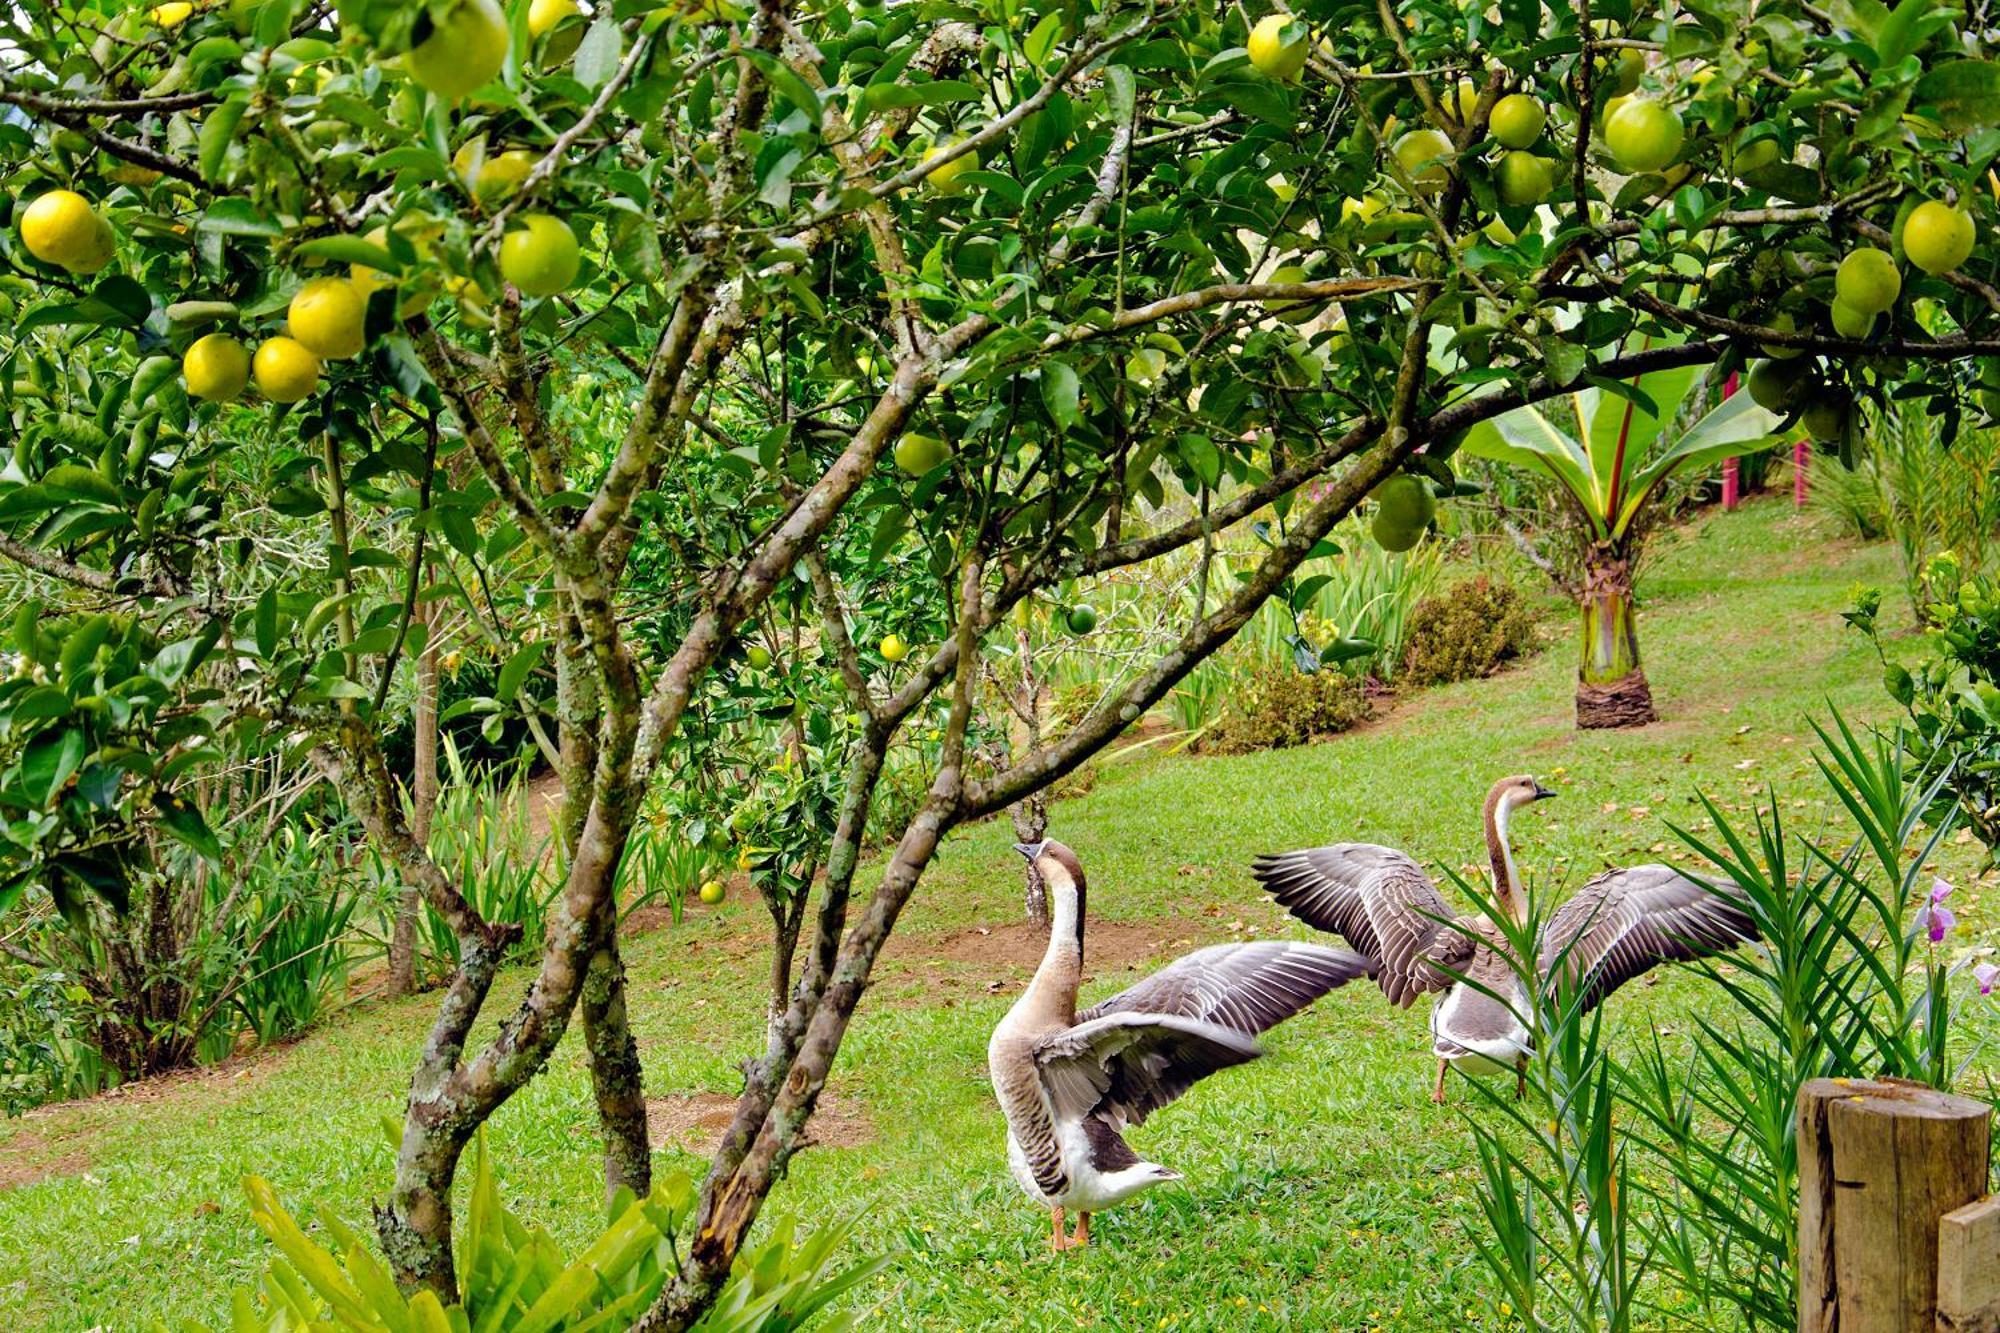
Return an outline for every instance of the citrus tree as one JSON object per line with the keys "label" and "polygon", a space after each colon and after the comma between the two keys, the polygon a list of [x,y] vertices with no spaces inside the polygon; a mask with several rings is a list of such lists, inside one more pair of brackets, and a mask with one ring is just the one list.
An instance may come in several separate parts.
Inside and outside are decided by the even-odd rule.
{"label": "citrus tree", "polygon": [[[1375,529],[1389,543],[1415,540],[1464,430],[1523,405],[1778,345],[1820,365],[1823,382],[1956,410],[1971,385],[1956,363],[2000,350],[1989,204],[1979,193],[2000,118],[2000,75],[1957,10],[1921,2],[1549,8],[1313,3],[1294,15],[1161,0],[844,5],[456,0],[236,0],[214,5],[75,0],[0,12],[0,152],[8,168],[0,396],[15,448],[0,484],[0,548],[39,588],[0,707],[9,896],[46,892],[95,819],[166,819],[198,855],[227,850],[204,798],[224,742],[314,766],[458,939],[458,963],[413,1066],[394,1181],[377,1219],[382,1252],[400,1283],[453,1293],[451,1186],[464,1146],[579,1025],[605,1131],[607,1184],[646,1189],[645,1111],[615,932],[615,886],[650,787],[682,768],[695,718],[758,671],[757,707],[795,719],[785,750],[835,806],[787,888],[798,956],[700,1196],[681,1264],[641,1326],[685,1330],[709,1308],[812,1112],[885,941],[946,832],[1026,797],[1092,757],[1236,631],[1392,473],[1397,512]],[[436,606],[449,603],[505,656],[486,710],[531,718],[562,779],[566,876],[522,996],[492,1023],[488,995],[511,931],[481,917],[413,831],[379,740]],[[1262,558],[1083,714],[1015,749],[982,746],[973,721],[981,665],[1017,605],[1188,549],[1253,516],[1266,525]],[[1899,288],[1861,333],[1828,303],[1858,247],[1881,251]],[[1972,247],[1898,249],[1902,214],[1938,202],[1972,228]],[[886,772],[913,797],[881,858],[861,858]],[[37,628],[83,608],[137,629],[97,641]],[[124,732],[130,690],[172,725]],[[311,549],[267,559],[286,523],[310,526]],[[1434,334],[1461,368],[1432,369]]]}
{"label": "citrus tree", "polygon": [[1542,409],[1528,405],[1478,425],[1466,437],[1464,452],[1540,473],[1551,480],[1582,534],[1582,576],[1576,591],[1582,617],[1575,721],[1584,728],[1644,725],[1657,717],[1639,655],[1634,580],[1648,508],[1673,474],[1764,448],[1784,419],[1746,393],[1728,397],[1674,435],[1668,432],[1696,385],[1694,368],[1683,367],[1640,377],[1612,392],[1594,385],[1578,390],[1569,405],[1579,433],[1573,435]]}

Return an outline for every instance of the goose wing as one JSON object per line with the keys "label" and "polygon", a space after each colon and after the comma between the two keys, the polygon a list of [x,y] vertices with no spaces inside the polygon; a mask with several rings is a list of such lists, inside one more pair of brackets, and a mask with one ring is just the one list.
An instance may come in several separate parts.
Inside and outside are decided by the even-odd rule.
{"label": "goose wing", "polygon": [[1561,967],[1576,986],[1583,1009],[1592,1008],[1624,984],[1661,963],[1707,957],[1758,938],[1757,929],[1733,883],[1711,886],[1658,863],[1608,871],[1593,878],[1553,915],[1543,933],[1539,963],[1545,975]]}
{"label": "goose wing", "polygon": [[1252,1037],[1226,1027],[1178,1015],[1115,1011],[1043,1038],[1034,1048],[1034,1058],[1058,1120],[1102,1117],[1116,1130],[1138,1123],[1213,1072],[1255,1059],[1259,1053]]}
{"label": "goose wing", "polygon": [[1353,953],[1296,941],[1260,941],[1202,948],[1082,1013],[1074,1026],[1042,1040],[1035,1049],[1037,1064],[1057,1111],[1076,1115],[1099,1114],[1118,1128],[1139,1123],[1211,1073],[1252,1059],[1259,1053],[1251,1038],[1299,1012],[1325,993],[1368,971],[1368,960]]}
{"label": "goose wing", "polygon": [[1173,1015],[1215,1024],[1245,1035],[1258,1035],[1295,1014],[1331,990],[1371,970],[1369,960],[1354,953],[1303,942],[1268,940],[1212,946],[1191,952],[1143,980],[1080,1013],[1079,1025],[1110,1014],[1135,1012]]}
{"label": "goose wing", "polygon": [[1292,915],[1317,929],[1338,934],[1370,960],[1379,985],[1390,1002],[1406,1009],[1421,994],[1447,988],[1471,959],[1476,942],[1470,933],[1452,923],[1451,913],[1432,881],[1410,855],[1391,848],[1366,843],[1346,843],[1258,857],[1252,870],[1262,887]]}

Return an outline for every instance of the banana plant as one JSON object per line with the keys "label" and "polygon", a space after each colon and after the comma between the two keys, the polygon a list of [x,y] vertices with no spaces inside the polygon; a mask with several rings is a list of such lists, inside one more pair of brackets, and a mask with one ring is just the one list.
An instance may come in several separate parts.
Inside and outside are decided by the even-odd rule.
{"label": "banana plant", "polygon": [[1696,382],[1695,368],[1676,368],[1649,373],[1634,380],[1593,384],[1568,397],[1581,438],[1572,435],[1541,409],[1525,406],[1473,427],[1460,451],[1551,476],[1584,534],[1583,578],[1578,592],[1582,635],[1576,703],[1577,726],[1585,728],[1645,725],[1657,717],[1639,655],[1633,570],[1643,542],[1643,516],[1673,474],[1766,448],[1785,419],[1755,403],[1747,392],[1728,396],[1676,435],[1668,436]]}

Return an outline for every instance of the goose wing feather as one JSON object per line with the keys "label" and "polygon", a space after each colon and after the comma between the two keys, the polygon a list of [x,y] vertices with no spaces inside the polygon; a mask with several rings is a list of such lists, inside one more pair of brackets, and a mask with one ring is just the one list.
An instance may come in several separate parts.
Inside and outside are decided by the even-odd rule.
{"label": "goose wing feather", "polygon": [[1758,938],[1756,927],[1735,886],[1726,882],[1713,887],[1662,864],[1648,864],[1608,871],[1591,879],[1552,916],[1542,936],[1540,966],[1546,975],[1562,967],[1576,985],[1583,1009],[1593,1008],[1621,986],[1662,963],[1705,958]]}
{"label": "goose wing feather", "polygon": [[1124,1011],[1104,1015],[1044,1037],[1034,1048],[1034,1058],[1058,1120],[1099,1116],[1118,1130],[1143,1122],[1150,1113],[1175,1100],[1208,1074],[1256,1059],[1259,1052],[1251,1036],[1226,1027],[1178,1015]]}
{"label": "goose wing feather", "polygon": [[1475,948],[1474,936],[1452,923],[1451,912],[1432,881],[1413,858],[1395,849],[1366,843],[1346,843],[1258,857],[1252,871],[1265,890],[1292,915],[1319,930],[1338,934],[1370,960],[1378,983],[1390,1002],[1406,1009],[1422,994],[1447,988],[1470,960]]}
{"label": "goose wing feather", "polygon": [[1297,1013],[1322,995],[1371,970],[1370,960],[1354,953],[1298,941],[1270,940],[1211,946],[1190,953],[1138,983],[1080,1013],[1079,1023],[1122,1012],[1169,1014],[1216,1024],[1247,1035],[1258,1035]]}

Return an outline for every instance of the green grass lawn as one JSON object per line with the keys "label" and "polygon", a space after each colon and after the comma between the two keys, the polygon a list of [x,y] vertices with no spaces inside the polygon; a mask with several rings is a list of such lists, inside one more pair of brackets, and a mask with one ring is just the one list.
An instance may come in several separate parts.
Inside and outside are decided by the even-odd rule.
{"label": "green grass lawn", "polygon": [[[771,1207],[814,1222],[859,1215],[856,1250],[894,1257],[870,1295],[870,1327],[917,1329],[1496,1329],[1469,1234],[1479,1225],[1468,1091],[1433,1109],[1425,1011],[1395,1012],[1364,983],[1335,994],[1270,1038],[1268,1058],[1206,1084],[1132,1134],[1141,1152],[1187,1176],[1099,1220],[1092,1249],[1055,1260],[1045,1252],[1048,1220],[1010,1182],[983,1063],[986,1036],[1028,971],[980,932],[1019,915],[1019,865],[1003,820],[953,838],[914,900],[838,1065],[839,1144],[804,1152]],[[1246,865],[1255,852],[1341,839],[1381,840],[1454,867],[1481,856],[1478,802],[1494,776],[1531,770],[1562,792],[1519,822],[1522,871],[1542,887],[1572,887],[1606,863],[1659,858],[1676,848],[1666,822],[1695,820],[1698,788],[1747,813],[1767,783],[1806,828],[1831,820],[1810,765],[1808,720],[1834,703],[1859,720],[1886,716],[1873,653],[1837,619],[1856,581],[1898,586],[1890,551],[1846,545],[1770,500],[1660,536],[1643,576],[1642,644],[1664,721],[1637,733],[1578,733],[1569,725],[1573,664],[1568,618],[1553,622],[1549,650],[1500,678],[1428,692],[1354,734],[1302,751],[1113,764],[1089,794],[1056,806],[1053,832],[1076,847],[1090,874],[1092,911],[1125,956],[1096,962],[1093,997],[1190,946],[1290,929],[1255,890]],[[154,1317],[214,1320],[268,1257],[237,1186],[246,1171],[269,1176],[287,1203],[361,1221],[390,1178],[391,1153],[378,1123],[396,1110],[432,999],[352,1008],[295,1045],[231,1067],[0,1123],[0,1203],[0,1329],[131,1329]],[[763,1012],[762,907],[744,895],[630,943],[632,1003],[653,1096],[735,1092]],[[570,1244],[595,1230],[600,1196],[588,1083],[575,1042],[492,1122],[492,1141],[507,1197]],[[1714,999],[1693,976],[1674,974],[1615,998],[1611,1042],[1684,1027],[1682,1014]],[[1972,849],[1959,846],[1945,860],[1961,877],[1962,945],[2000,941],[1988,888],[1962,874]],[[698,1172],[701,1160],[669,1147],[661,1163]]]}

